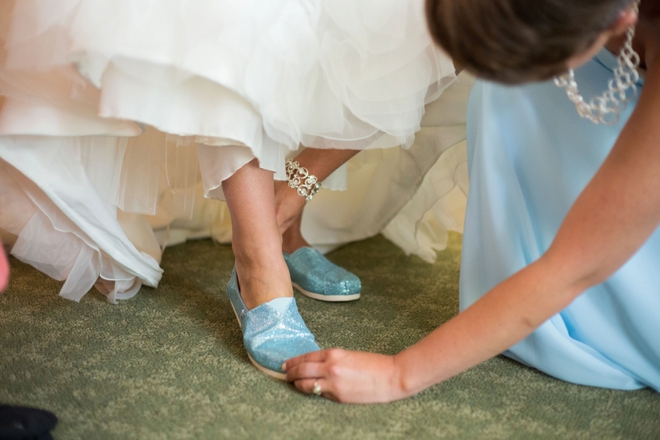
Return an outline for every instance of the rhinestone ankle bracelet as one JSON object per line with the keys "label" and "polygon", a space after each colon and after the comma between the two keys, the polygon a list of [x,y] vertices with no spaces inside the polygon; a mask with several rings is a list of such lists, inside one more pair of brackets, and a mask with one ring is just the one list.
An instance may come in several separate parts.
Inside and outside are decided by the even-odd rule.
{"label": "rhinestone ankle bracelet", "polygon": [[309,173],[308,169],[300,166],[299,162],[291,160],[286,161],[286,170],[288,186],[296,190],[299,195],[305,198],[306,203],[307,202],[311,201],[313,197],[318,191],[321,186],[321,184],[316,176]]}

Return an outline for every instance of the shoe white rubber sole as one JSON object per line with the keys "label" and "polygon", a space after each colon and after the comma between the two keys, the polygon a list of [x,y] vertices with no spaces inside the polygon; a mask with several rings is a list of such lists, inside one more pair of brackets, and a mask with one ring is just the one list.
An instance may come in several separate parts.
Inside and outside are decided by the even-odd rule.
{"label": "shoe white rubber sole", "polygon": [[298,291],[304,295],[317,300],[328,302],[344,302],[353,301],[359,299],[361,294],[360,293],[348,295],[325,295],[312,292],[306,290],[300,287],[297,283],[293,282],[292,284]]}
{"label": "shoe white rubber sole", "polygon": [[259,370],[263,373],[271,377],[279,380],[286,381],[286,374],[271,370],[259,364],[251,357],[249,353],[247,353],[247,355],[252,364]]}

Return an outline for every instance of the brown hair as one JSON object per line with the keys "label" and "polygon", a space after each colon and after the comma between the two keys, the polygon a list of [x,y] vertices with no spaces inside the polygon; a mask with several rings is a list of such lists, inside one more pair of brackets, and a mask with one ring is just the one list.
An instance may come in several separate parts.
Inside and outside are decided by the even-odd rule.
{"label": "brown hair", "polygon": [[610,26],[633,0],[426,0],[426,12],[429,29],[434,40],[453,57],[457,64],[462,65],[486,79],[511,84],[548,79],[567,70],[566,63],[568,59],[589,49],[595,42],[598,36]]}

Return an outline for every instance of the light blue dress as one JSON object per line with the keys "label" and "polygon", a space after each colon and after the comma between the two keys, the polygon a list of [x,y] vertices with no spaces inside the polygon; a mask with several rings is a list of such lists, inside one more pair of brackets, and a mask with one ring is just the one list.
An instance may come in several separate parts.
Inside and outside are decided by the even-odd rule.
{"label": "light blue dress", "polygon": [[[551,81],[512,88],[478,80],[472,91],[468,108],[468,157],[470,184],[464,236],[460,286],[460,306],[463,311],[498,283],[537,259],[547,250],[570,207],[605,159],[637,102],[630,102],[616,125],[596,125],[578,116],[574,106]],[[567,308],[547,321],[527,338],[506,351],[505,355],[560,379],[580,384],[619,389],[633,389],[649,386],[660,391],[660,231],[656,231],[642,248],[607,281],[586,291]],[[606,87],[617,61],[608,51],[601,51],[593,60],[576,71],[576,78],[583,96],[589,98],[601,93]]]}

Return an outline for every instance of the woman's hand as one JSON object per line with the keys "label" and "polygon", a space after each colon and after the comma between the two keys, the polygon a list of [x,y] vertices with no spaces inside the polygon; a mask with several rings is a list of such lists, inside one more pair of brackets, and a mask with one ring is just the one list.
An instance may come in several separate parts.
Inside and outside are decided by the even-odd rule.
{"label": "woman's hand", "polygon": [[287,373],[287,380],[293,383],[301,392],[313,394],[315,382],[320,388],[322,396],[334,401],[348,403],[368,403],[387,402],[409,397],[403,390],[400,372],[396,364],[395,357],[378,354],[343,350],[339,348],[308,353],[288,360],[285,364],[284,368]]}

